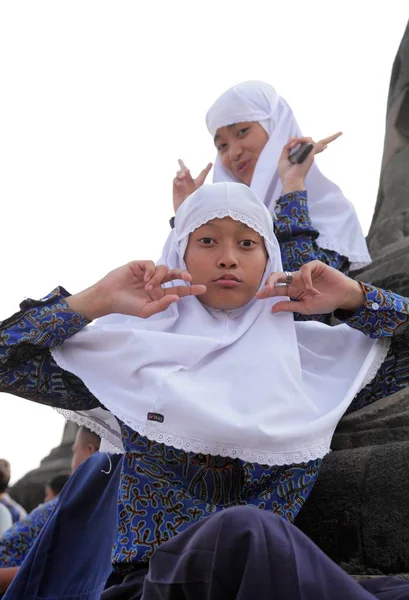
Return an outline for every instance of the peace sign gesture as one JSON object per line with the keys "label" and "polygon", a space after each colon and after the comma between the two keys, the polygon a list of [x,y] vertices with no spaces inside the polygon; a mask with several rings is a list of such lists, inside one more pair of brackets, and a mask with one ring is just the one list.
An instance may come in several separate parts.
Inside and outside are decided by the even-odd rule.
{"label": "peace sign gesture", "polygon": [[281,300],[274,305],[272,310],[274,313],[283,311],[288,312],[296,312],[306,315],[331,313],[338,309],[354,312],[360,307],[364,300],[364,295],[360,283],[348,277],[342,273],[318,260],[315,260],[305,264],[297,271],[290,273],[273,273],[267,280],[264,288],[256,294],[256,298],[261,300],[266,298],[287,296],[293,300]]}
{"label": "peace sign gesture", "polygon": [[[305,189],[304,181],[314,161],[315,155],[324,151],[328,145],[340,137],[343,133],[339,132],[314,143],[311,137],[301,137],[291,138],[289,142],[285,145],[279,159],[277,168],[283,187],[284,193]],[[291,151],[298,145],[306,143],[313,144],[313,149],[304,161],[300,164],[295,164],[290,161],[289,156]]]}
{"label": "peace sign gesture", "polygon": [[175,213],[186,198],[203,185],[213,165],[210,163],[203,169],[196,179],[193,179],[189,170],[180,158],[178,161],[180,169],[173,181],[173,204]]}
{"label": "peace sign gesture", "polygon": [[164,288],[162,284],[176,280],[180,280],[190,283],[191,277],[187,270],[177,269],[170,269],[164,265],[157,266],[151,261],[133,261],[110,272],[101,280],[86,290],[70,297],[67,300],[71,308],[90,320],[115,313],[146,318],[165,310],[173,303],[186,296],[196,296],[206,292],[206,286],[197,284],[168,287]]}

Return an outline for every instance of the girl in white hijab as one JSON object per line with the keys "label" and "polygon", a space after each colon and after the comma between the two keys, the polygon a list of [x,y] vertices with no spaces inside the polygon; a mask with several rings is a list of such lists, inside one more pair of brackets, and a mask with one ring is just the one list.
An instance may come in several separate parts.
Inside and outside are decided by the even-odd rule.
{"label": "girl in white hijab", "polygon": [[[312,261],[293,273],[284,272],[270,213],[249,187],[239,183],[227,182],[199,188],[177,211],[174,231],[160,266],[150,261],[133,261],[117,269],[86,290],[71,296],[60,288],[41,301],[26,300],[20,312],[2,323],[0,341],[0,389],[63,409],[66,416],[105,435],[104,413],[120,424],[118,428],[107,418],[106,433],[111,443],[125,451],[118,500],[118,534],[113,553],[114,564],[121,570],[138,569],[162,545],[212,514],[235,506],[248,505],[273,512],[292,522],[306,500],[318,476],[322,458],[328,452],[336,424],[349,406],[385,396],[409,384],[408,373],[402,366],[408,351],[407,337],[394,345],[394,339],[409,321],[409,301],[397,295],[358,283],[319,261]],[[295,322],[292,316],[295,306],[301,314],[336,313],[348,323],[332,328],[317,322]],[[304,175],[313,161],[303,163]]]}
{"label": "girl in white hijab", "polygon": [[[370,263],[370,258],[363,233],[353,206],[344,196],[339,188],[325,177],[314,163],[305,181],[305,189],[301,188],[297,176],[297,164],[282,178],[278,167],[283,146],[293,138],[292,148],[298,144],[308,142],[311,138],[302,138],[300,129],[290,108],[284,99],[279,96],[271,86],[263,82],[249,81],[232,87],[219,97],[207,113],[206,123],[217,150],[213,181],[238,181],[247,184],[264,203],[276,219],[276,233],[281,249],[284,268],[290,270],[298,269],[303,263],[318,259],[344,272],[361,268]],[[184,164],[180,161],[181,168],[174,181],[174,207],[176,211],[186,196],[202,184],[210,169],[210,164],[194,181]],[[306,236],[317,239],[309,254],[305,254],[304,241]],[[336,139],[337,135],[328,138],[326,142]],[[302,234],[300,237],[300,223],[302,223]],[[324,142],[321,149],[326,149]]]}
{"label": "girl in white hijab", "polygon": [[[151,439],[184,450],[272,465],[298,463],[322,457],[328,452],[335,426],[359,390],[372,379],[387,351],[388,345],[365,336],[344,325],[332,328],[320,323],[295,323],[291,313],[271,315],[280,307],[275,298],[268,299],[274,278],[265,286],[271,273],[282,273],[281,259],[269,212],[248,187],[238,183],[219,183],[201,188],[183,204],[177,214],[174,238],[163,263],[179,274],[187,267],[194,286],[181,289],[201,293],[198,298],[172,305],[146,320],[116,314],[101,319],[51,352],[61,368],[77,375],[106,408],[133,430]],[[343,292],[342,309],[358,307],[363,297],[361,285],[332,270],[327,284]],[[316,299],[311,306],[326,308],[327,302]],[[165,291],[174,294],[172,286]]]}

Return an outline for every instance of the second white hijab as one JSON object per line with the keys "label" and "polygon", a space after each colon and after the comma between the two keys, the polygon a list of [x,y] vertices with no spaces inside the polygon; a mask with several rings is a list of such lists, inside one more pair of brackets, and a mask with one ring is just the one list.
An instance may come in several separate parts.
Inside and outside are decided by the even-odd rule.
{"label": "second white hijab", "polygon": [[[293,137],[302,135],[291,109],[285,100],[279,96],[269,84],[256,81],[249,81],[234,86],[221,95],[209,110],[206,117],[207,126],[213,138],[218,128],[235,123],[258,121],[265,129],[270,137],[259,157],[250,187],[268,208],[270,212],[274,212],[276,200],[282,195],[282,187],[276,168],[279,157],[285,144]],[[346,199],[339,187],[325,177],[314,162],[306,179],[310,217],[313,225],[319,233],[318,244],[323,248],[335,251],[349,259],[352,270],[364,267],[371,262],[365,238],[355,210],[350,201]],[[237,181],[223,166],[218,156],[215,161],[213,182]]]}

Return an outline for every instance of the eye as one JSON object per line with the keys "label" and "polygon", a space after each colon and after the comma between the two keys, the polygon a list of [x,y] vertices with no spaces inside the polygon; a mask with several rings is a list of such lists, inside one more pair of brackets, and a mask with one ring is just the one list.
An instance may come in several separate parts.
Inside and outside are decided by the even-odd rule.
{"label": "eye", "polygon": [[218,152],[222,152],[227,148],[227,144],[226,143],[222,143],[217,146],[217,150]]}
{"label": "eye", "polygon": [[239,242],[239,245],[245,248],[250,248],[257,244],[252,240],[247,239]]}
{"label": "eye", "polygon": [[245,128],[241,128],[237,133],[237,137],[242,137],[249,131],[250,127],[243,127]]}
{"label": "eye", "polygon": [[198,240],[198,241],[203,244],[206,245],[210,245],[216,242],[215,241],[213,238],[209,237],[204,237]]}

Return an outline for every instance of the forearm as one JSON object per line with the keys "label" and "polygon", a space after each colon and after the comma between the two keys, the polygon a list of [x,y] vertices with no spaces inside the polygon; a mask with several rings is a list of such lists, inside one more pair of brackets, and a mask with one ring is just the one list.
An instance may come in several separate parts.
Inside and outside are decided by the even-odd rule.
{"label": "forearm", "polygon": [[20,567],[14,567],[12,568],[0,568],[0,593],[5,593],[8,588],[16,575],[17,575],[19,568]]}
{"label": "forearm", "polygon": [[339,320],[373,338],[390,337],[394,336],[406,340],[409,345],[409,299],[389,291],[384,290],[371,285],[362,283],[361,286],[363,293],[363,301],[359,306],[355,307],[351,306],[349,310],[342,309],[335,311],[334,316]]}
{"label": "forearm", "polygon": [[49,350],[59,345],[87,325],[88,321],[80,314],[72,310],[66,300],[69,294],[62,288],[58,288],[46,297],[38,301],[29,299],[23,302],[18,313],[0,323],[0,391],[18,395],[31,400],[54,406],[76,409],[86,409],[98,406],[97,402],[80,380],[71,374],[66,373],[56,364]]}
{"label": "forearm", "polygon": [[57,288],[47,296],[40,300],[25,299],[20,306],[20,311],[0,323],[0,367],[17,354],[19,347],[34,347],[39,350],[52,348],[61,344],[89,323],[81,314],[73,311],[65,299],[70,295],[62,288]]}
{"label": "forearm", "polygon": [[276,210],[275,231],[280,247],[284,270],[293,271],[297,270],[304,264],[313,260],[318,260],[344,273],[348,273],[349,265],[348,259],[334,251],[319,247],[319,233],[313,226],[309,215],[307,194],[306,190],[297,190],[284,195],[277,201]]}
{"label": "forearm", "polygon": [[100,317],[105,316],[110,312],[107,306],[108,301],[105,293],[101,286],[97,284],[79,293],[67,297],[66,300],[67,304],[72,311],[80,315],[89,322]]}

